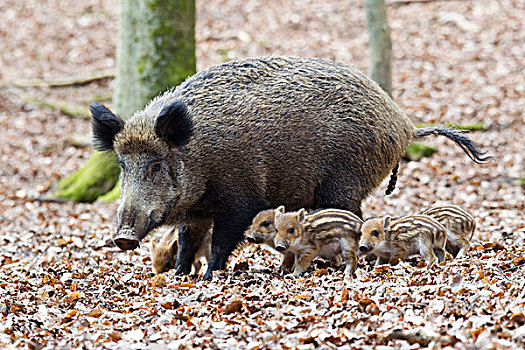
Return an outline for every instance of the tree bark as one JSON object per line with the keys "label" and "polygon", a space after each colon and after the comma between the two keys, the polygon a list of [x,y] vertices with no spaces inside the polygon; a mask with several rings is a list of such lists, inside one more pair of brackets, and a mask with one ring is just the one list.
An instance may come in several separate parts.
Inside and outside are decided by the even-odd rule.
{"label": "tree bark", "polygon": [[391,96],[392,85],[391,80],[391,72],[392,46],[386,11],[385,0],[364,0],[364,6],[366,14],[366,25],[369,35],[369,51],[370,55],[369,76],[375,81]]}
{"label": "tree bark", "polygon": [[[117,66],[115,89],[113,97],[113,111],[126,120],[143,107],[154,97],[160,93],[179,84],[196,71],[195,42],[195,0],[121,0],[121,15],[119,26],[116,60]],[[59,182],[59,188],[55,195],[61,197],[83,202],[99,199],[109,201],[118,198],[120,194],[117,181],[119,170],[114,157],[103,157],[96,152],[83,168]],[[109,191],[106,196],[100,196]]]}
{"label": "tree bark", "polygon": [[113,100],[113,109],[126,119],[135,112],[143,108],[150,100],[161,92],[179,84],[196,71],[195,45],[195,0],[121,0],[121,18],[118,36],[116,85]]}

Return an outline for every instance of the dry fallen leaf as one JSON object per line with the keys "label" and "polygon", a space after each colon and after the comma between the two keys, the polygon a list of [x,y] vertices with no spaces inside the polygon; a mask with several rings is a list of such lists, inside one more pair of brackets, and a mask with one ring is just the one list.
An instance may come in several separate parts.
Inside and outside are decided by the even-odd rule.
{"label": "dry fallen leaf", "polygon": [[238,299],[234,299],[228,304],[224,307],[224,314],[229,314],[237,312],[240,312],[242,309],[243,304],[242,300]]}
{"label": "dry fallen leaf", "polygon": [[97,318],[98,318],[102,315],[102,311],[99,309],[95,309],[86,314],[86,316]]}
{"label": "dry fallen leaf", "polygon": [[153,286],[160,287],[166,286],[167,284],[167,280],[164,274],[158,274],[160,275],[155,275],[151,280]]}

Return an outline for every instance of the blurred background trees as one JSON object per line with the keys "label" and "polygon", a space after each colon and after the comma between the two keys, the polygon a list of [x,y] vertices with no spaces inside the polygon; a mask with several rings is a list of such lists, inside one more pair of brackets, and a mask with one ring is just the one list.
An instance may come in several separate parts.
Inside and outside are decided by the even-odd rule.
{"label": "blurred background trees", "polygon": [[364,0],[366,25],[369,35],[369,60],[368,75],[374,80],[392,97],[392,76],[391,71],[392,49],[392,45],[387,18],[387,14],[385,0]]}

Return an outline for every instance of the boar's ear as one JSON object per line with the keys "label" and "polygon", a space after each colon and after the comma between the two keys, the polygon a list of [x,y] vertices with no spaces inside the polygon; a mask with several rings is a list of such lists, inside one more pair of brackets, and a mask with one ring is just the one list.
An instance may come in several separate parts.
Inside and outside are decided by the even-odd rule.
{"label": "boar's ear", "polygon": [[187,143],[193,131],[193,124],[188,110],[185,104],[182,100],[176,100],[169,105],[163,108],[156,120],[155,132],[159,137],[167,142],[171,147],[180,147]]}
{"label": "boar's ear", "polygon": [[391,219],[391,217],[389,216],[385,216],[383,219],[383,228],[386,230],[390,229]]}
{"label": "boar's ear", "polygon": [[276,210],[276,212],[278,212],[282,214],[286,213],[285,212],[285,207],[283,205],[279,206]]}
{"label": "boar's ear", "polygon": [[96,102],[92,102],[89,107],[92,115],[93,145],[96,150],[101,151],[113,150],[113,143],[116,135],[121,131],[124,126],[124,121],[113,113],[106,107]]}
{"label": "boar's ear", "polygon": [[302,208],[298,211],[297,215],[299,222],[302,222],[305,218],[306,210],[303,208]]}

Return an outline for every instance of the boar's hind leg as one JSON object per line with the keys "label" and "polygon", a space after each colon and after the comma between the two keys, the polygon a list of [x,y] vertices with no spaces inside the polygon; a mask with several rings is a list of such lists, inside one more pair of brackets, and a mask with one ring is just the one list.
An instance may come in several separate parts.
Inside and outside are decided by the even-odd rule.
{"label": "boar's hind leg", "polygon": [[197,252],[201,248],[201,244],[206,241],[205,237],[211,225],[211,220],[195,225],[183,226],[179,232],[179,245],[177,255],[177,259],[175,267],[176,271],[176,274],[189,274]]}

